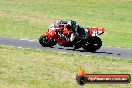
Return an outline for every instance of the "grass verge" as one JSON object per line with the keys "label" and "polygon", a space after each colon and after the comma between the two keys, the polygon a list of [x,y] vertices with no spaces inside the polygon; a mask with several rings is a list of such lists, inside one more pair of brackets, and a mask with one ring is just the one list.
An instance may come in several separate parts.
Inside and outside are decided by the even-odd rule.
{"label": "grass verge", "polygon": [[[94,74],[128,74],[132,75],[132,69],[131,71],[132,64],[132,60],[116,58],[103,57],[89,56],[80,55],[67,53],[57,52],[52,52],[44,50],[21,49],[9,47],[6,47],[0,46],[0,88],[69,88],[74,88],[81,87],[76,83],[75,78],[75,76],[78,70],[78,66],[81,65],[84,67],[87,73]],[[83,87],[83,88],[87,87],[94,88],[121,88],[130,88],[132,87],[132,83],[128,84],[88,84],[84,86]]]}
{"label": "grass verge", "polygon": [[132,35],[131,27],[132,21],[132,5],[132,1],[130,0],[79,0],[55,0],[57,1],[51,0],[20,0],[0,0],[0,36],[6,36],[13,37],[26,38],[37,39],[40,35],[46,31],[51,22],[52,22],[58,19],[68,20],[71,19],[75,20],[81,25],[85,27],[89,27],[93,26],[100,27],[104,26],[106,30],[105,34],[101,36],[104,45],[111,46],[115,46],[128,48],[132,48],[132,43],[131,39]]}

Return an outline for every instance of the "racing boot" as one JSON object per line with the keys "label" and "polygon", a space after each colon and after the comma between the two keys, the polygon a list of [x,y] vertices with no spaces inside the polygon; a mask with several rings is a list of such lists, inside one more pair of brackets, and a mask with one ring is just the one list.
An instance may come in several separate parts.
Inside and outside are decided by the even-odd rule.
{"label": "racing boot", "polygon": [[73,43],[74,50],[79,49],[82,45],[81,40],[79,41],[74,40],[72,43]]}

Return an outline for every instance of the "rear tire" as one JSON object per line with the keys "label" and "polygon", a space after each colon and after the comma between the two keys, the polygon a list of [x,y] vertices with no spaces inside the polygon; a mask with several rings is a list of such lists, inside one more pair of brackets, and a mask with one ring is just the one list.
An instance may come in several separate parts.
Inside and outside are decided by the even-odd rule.
{"label": "rear tire", "polygon": [[102,42],[100,38],[95,36],[95,37],[90,38],[83,46],[82,48],[87,51],[90,52],[94,52],[99,49],[102,45]]}

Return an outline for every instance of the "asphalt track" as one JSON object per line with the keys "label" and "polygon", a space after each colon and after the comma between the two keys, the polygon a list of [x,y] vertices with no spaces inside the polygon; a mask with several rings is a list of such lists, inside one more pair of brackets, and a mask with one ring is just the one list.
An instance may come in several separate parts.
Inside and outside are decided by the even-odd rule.
{"label": "asphalt track", "polygon": [[132,49],[122,48],[111,47],[103,46],[98,50],[97,51],[93,53],[89,52],[86,52],[82,49],[78,49],[75,51],[74,52],[72,47],[64,47],[57,45],[52,48],[48,47],[43,47],[39,44],[38,40],[34,40],[22,39],[16,38],[4,37],[0,37],[0,45],[8,46],[12,46],[20,48],[28,48],[40,50],[46,50],[57,51],[64,52],[77,53],[87,55],[98,55],[105,56],[116,57],[121,58],[132,59]]}

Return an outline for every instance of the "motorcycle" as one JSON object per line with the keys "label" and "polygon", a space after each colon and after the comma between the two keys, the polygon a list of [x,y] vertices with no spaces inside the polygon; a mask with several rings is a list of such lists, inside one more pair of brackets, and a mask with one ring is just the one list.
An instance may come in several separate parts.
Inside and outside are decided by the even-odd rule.
{"label": "motorcycle", "polygon": [[[41,35],[39,39],[39,43],[44,47],[51,47],[57,44],[58,42],[58,45],[66,47],[76,47],[81,48],[81,47],[86,51],[90,52],[94,52],[99,49],[102,45],[102,42],[100,38],[96,36],[99,35],[100,35],[104,33],[104,28],[100,28],[93,27],[89,28],[85,28],[86,33],[88,36],[88,38],[82,37],[77,37],[73,40],[75,40],[75,43],[74,44],[68,41],[67,40],[68,37],[69,39],[72,33],[72,31],[67,29],[62,28],[54,30],[48,29],[48,30],[45,34]],[[60,36],[62,35],[65,37]]]}

